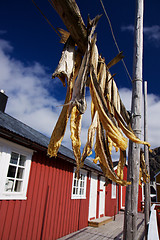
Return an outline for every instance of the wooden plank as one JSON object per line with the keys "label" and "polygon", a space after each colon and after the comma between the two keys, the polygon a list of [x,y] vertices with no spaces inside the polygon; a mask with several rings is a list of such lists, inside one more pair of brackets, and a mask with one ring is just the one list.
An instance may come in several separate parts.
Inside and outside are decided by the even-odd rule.
{"label": "wooden plank", "polygon": [[[45,229],[43,233],[42,239],[47,239],[51,238],[52,235],[53,223],[54,225],[53,220],[53,216],[54,206],[55,208],[54,204],[54,200],[55,196],[54,192],[55,190],[55,186],[54,188],[56,181],[56,161],[57,160],[53,159],[49,161],[52,163],[50,167],[50,180],[49,184],[50,188],[50,198],[49,198],[50,200],[48,204],[48,212],[46,221],[45,225]],[[54,187],[51,187],[52,186]]]}
{"label": "wooden plank", "polygon": [[1,207],[0,210],[1,210],[0,214],[1,212],[0,217],[0,224],[1,222],[0,227],[0,239],[3,239],[4,225],[5,227],[6,219],[6,215],[9,203],[9,201],[4,201],[1,203]]}
{"label": "wooden plank", "polygon": [[[99,227],[100,228],[88,227],[87,227],[78,231],[61,238],[58,240],[63,240],[67,239],[74,240],[81,240],[86,239],[84,240],[91,239],[95,240],[102,239],[122,239],[123,235],[123,223],[124,215],[125,214],[121,213],[116,216],[116,220],[108,223]],[[144,223],[144,214],[138,214],[137,223],[137,224],[142,222],[143,221]],[[141,236],[144,230],[144,224],[141,224],[138,230],[138,231]],[[89,239],[88,237],[89,235]]]}
{"label": "wooden plank", "polygon": [[18,200],[14,201],[15,204],[14,209],[12,221],[11,226],[9,237],[12,239],[17,239],[15,238],[16,232],[18,229],[18,221],[20,216],[20,212],[21,206],[22,201],[19,201]]}
{"label": "wooden plank", "polygon": [[[35,199],[36,203],[34,217],[33,224],[31,228],[30,226],[31,231],[29,231],[30,235],[28,235],[28,239],[37,239],[37,234],[39,226],[42,228],[42,224],[44,212],[45,205],[44,207],[46,197],[47,187],[47,176],[45,176],[45,172],[47,171],[47,166],[45,165],[43,165],[44,159],[44,154],[42,153],[40,154],[39,155],[39,159],[41,163],[40,172],[40,176],[38,184],[36,184],[36,187],[38,191],[37,194],[37,198]],[[46,162],[46,159],[45,160]]]}
{"label": "wooden plank", "polygon": [[14,202],[15,201],[11,200],[8,205],[6,215],[5,224],[4,226],[2,239],[9,239],[9,235],[11,227],[13,214],[14,210]]}
{"label": "wooden plank", "polygon": [[113,218],[111,217],[105,217],[107,216],[100,218],[89,221],[88,220],[88,225],[92,227],[99,227],[113,220]]}

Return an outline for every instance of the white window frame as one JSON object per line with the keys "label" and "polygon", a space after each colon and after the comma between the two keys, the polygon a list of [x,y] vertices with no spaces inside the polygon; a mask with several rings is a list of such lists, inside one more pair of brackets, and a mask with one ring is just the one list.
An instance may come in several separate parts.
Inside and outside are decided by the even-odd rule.
{"label": "white window frame", "polygon": [[[80,175],[83,174],[84,178],[84,184],[83,191],[84,189],[83,194],[84,195],[80,195],[80,185],[81,179],[77,180],[79,179],[75,178],[75,175],[76,169],[75,167],[73,173],[72,188],[71,199],[86,199],[86,195],[87,179],[87,171],[82,169],[80,171]],[[78,181],[78,193],[76,194],[77,193],[73,193],[74,185],[74,180]]]}
{"label": "white window frame", "polygon": [[112,181],[111,194],[111,199],[116,199],[117,194],[117,190],[116,183]]}
{"label": "white window frame", "polygon": [[[28,198],[26,197],[27,191],[28,183],[30,171],[32,155],[33,154],[33,150],[29,149],[9,141],[4,139],[0,138],[0,183],[0,199],[3,200],[14,200],[18,199],[21,200],[25,200]],[[5,187],[7,176],[9,166],[11,155],[12,152],[19,153],[17,154],[23,155],[26,157],[25,168],[23,178],[23,183],[22,188],[20,192],[9,192],[5,191]]]}

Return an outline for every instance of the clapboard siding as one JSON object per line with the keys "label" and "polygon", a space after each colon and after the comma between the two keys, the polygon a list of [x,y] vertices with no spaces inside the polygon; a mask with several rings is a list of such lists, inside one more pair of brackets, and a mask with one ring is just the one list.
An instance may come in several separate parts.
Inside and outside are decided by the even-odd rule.
{"label": "clapboard siding", "polygon": [[45,152],[38,151],[33,154],[27,194],[27,200],[4,200],[0,201],[0,239],[8,240],[43,239],[56,239],[70,233],[87,226],[88,222],[89,193],[90,183],[88,176],[87,177],[87,184],[86,199],[71,199],[73,172],[74,165],[57,157],[56,159],[50,158],[47,157]]}
{"label": "clapboard siding", "polygon": [[115,212],[117,214],[117,190],[118,186],[116,186],[116,198],[114,199],[111,198],[112,190],[112,184],[108,184],[106,187],[106,191],[105,206],[105,215],[108,216],[114,216]]}

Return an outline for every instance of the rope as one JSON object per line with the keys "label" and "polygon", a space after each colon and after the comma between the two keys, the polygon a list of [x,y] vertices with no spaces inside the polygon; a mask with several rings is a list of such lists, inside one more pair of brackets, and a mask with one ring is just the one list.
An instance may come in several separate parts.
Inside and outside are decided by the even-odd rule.
{"label": "rope", "polygon": [[[100,0],[100,2],[104,11],[106,17],[108,21],[111,31],[114,42],[119,53],[120,53],[120,50],[117,43],[113,30],[111,23],[111,22],[107,13],[103,4],[102,0]],[[132,83],[132,79],[130,75],[126,65],[123,59],[122,60],[123,64],[128,76]]]}
{"label": "rope", "polygon": [[48,23],[56,33],[61,39],[61,37],[59,33],[58,33],[56,29],[55,29],[51,23],[43,13],[41,10],[34,1],[35,0],[32,0],[33,4],[35,5],[38,10],[42,15]]}

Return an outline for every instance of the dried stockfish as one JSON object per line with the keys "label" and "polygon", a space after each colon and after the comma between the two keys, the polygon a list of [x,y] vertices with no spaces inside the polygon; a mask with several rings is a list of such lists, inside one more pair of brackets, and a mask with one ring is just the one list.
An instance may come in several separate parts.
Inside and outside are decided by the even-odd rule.
{"label": "dried stockfish", "polygon": [[77,106],[78,109],[81,114],[83,114],[85,111],[87,106],[85,98],[85,91],[86,83],[88,75],[88,68],[89,56],[88,52],[87,50],[83,58],[80,69],[78,75],[78,76],[73,87],[73,91],[72,98],[70,102],[69,112],[71,112],[72,108],[75,106]]}
{"label": "dried stockfish", "polygon": [[64,136],[67,124],[69,117],[68,111],[69,105],[67,105],[71,98],[71,92],[72,90],[70,86],[68,86],[67,91],[65,102],[66,105],[64,105],[61,112],[55,127],[51,136],[50,142],[48,146],[48,155],[51,157],[56,157],[60,146]]}
{"label": "dried stockfish", "polygon": [[123,52],[120,52],[118,55],[107,64],[107,69],[111,68],[113,66],[125,57],[123,55],[122,56]]}
{"label": "dried stockfish", "polygon": [[67,40],[67,42],[65,43],[61,58],[57,67],[55,71],[52,75],[52,78],[58,77],[62,82],[65,87],[66,83],[65,85],[65,79],[67,79],[68,86],[70,81],[72,75],[73,75],[75,60],[75,43],[71,37],[70,36]]}
{"label": "dried stockfish", "polygon": [[70,128],[71,134],[72,146],[73,152],[76,160],[77,168],[77,177],[79,178],[80,163],[81,155],[80,149],[81,145],[80,135],[81,129],[81,124],[82,116],[77,108],[77,106],[74,106],[72,109],[70,121]]}
{"label": "dried stockfish", "polygon": [[118,147],[123,150],[126,150],[127,146],[127,139],[123,137],[123,136],[121,133],[113,123],[111,119],[112,119],[107,109],[107,104],[105,99],[101,92],[101,89],[100,89],[95,76],[93,67],[91,65],[91,92],[92,100],[99,115],[101,121],[107,133],[112,140],[112,141],[116,143],[117,147]]}
{"label": "dried stockfish", "polygon": [[[98,112],[96,111],[94,111],[92,118],[92,122],[88,130],[88,133],[87,142],[83,150],[82,157],[81,156],[81,160],[82,166],[86,157],[92,154],[93,143],[96,130],[97,126]],[[104,92],[105,86],[106,74],[106,70],[105,66],[104,61],[105,60],[101,59],[99,68],[98,77],[98,81],[102,90],[102,92]],[[97,75],[98,57],[98,50],[96,45],[95,42],[94,42],[92,46],[91,61],[90,59],[91,64],[93,64],[95,70],[95,74]],[[92,107],[94,107],[93,101],[92,103]]]}
{"label": "dried stockfish", "polygon": [[149,182],[150,181],[150,177],[148,172],[147,169],[144,157],[144,153],[142,149],[140,151],[140,163],[142,174],[144,184],[145,183]]}
{"label": "dried stockfish", "polygon": [[120,150],[120,157],[117,168],[117,176],[121,179],[123,179],[123,170],[126,163],[126,151],[124,151]]}
{"label": "dried stockfish", "polygon": [[70,33],[69,32],[64,30],[65,29],[58,28],[59,33],[60,31],[61,37],[60,43],[61,43],[65,44],[70,35]]}
{"label": "dried stockfish", "polygon": [[128,138],[132,141],[139,144],[143,144],[148,146],[149,148],[150,146],[151,145],[147,142],[140,140],[134,133],[132,129],[131,130],[128,128],[120,115],[116,110],[115,108],[115,117],[118,123],[118,125],[121,129],[123,132],[127,137]]}
{"label": "dried stockfish", "polygon": [[122,180],[119,178],[111,167],[108,161],[107,156],[105,152],[104,145],[102,141],[101,134],[101,126],[99,121],[97,127],[96,143],[96,147],[95,152],[96,150],[96,156],[100,157],[99,158],[100,165],[105,176],[106,177],[115,182],[119,184],[125,186],[123,185],[128,185],[131,183],[124,180]]}
{"label": "dried stockfish", "polygon": [[64,104],[61,112],[55,127],[51,136],[50,142],[48,146],[48,155],[50,155],[52,157],[56,157],[60,146],[64,136],[67,124],[69,117],[69,103],[71,99],[72,94],[72,90],[74,81],[77,76],[80,67],[81,59],[81,55],[79,52],[76,54],[75,69],[74,74],[72,79],[71,79],[70,83],[67,88],[67,92],[65,102],[65,104]]}
{"label": "dried stockfish", "polygon": [[93,120],[88,130],[88,133],[87,142],[83,150],[82,156],[81,158],[81,162],[82,164],[80,165],[83,165],[83,163],[86,157],[91,155],[92,153],[93,143],[95,134],[97,127],[97,120],[98,112],[96,111],[94,115]]}
{"label": "dried stockfish", "polygon": [[[70,113],[73,106],[77,106],[78,110],[82,115],[85,111],[87,106],[85,98],[86,85],[88,77],[89,71],[89,64],[91,52],[91,39],[98,21],[100,17],[98,16],[93,19],[94,20],[89,20],[88,33],[89,31],[88,40],[88,46],[86,51],[85,52],[82,62],[77,79],[76,80],[73,88],[73,92],[72,96],[71,103],[69,110]],[[95,38],[93,38],[93,43],[95,40]],[[94,55],[93,57],[95,57]]]}

